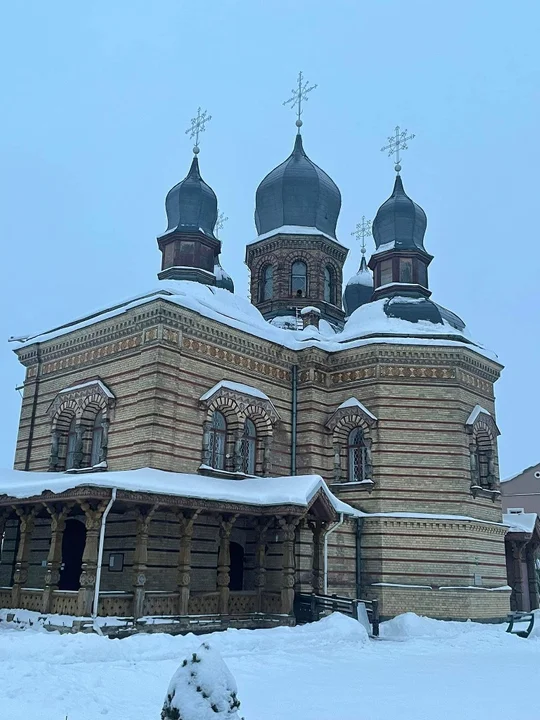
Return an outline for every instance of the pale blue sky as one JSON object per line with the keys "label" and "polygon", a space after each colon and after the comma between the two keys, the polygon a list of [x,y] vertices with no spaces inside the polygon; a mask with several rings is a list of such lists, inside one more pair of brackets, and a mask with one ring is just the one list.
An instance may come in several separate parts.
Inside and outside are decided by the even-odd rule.
{"label": "pale blue sky", "polygon": [[[289,97],[299,68],[317,87],[305,108],[303,135],[306,151],[338,184],[344,197],[337,237],[351,247],[350,231],[363,214],[370,218],[391,192],[394,174],[391,161],[380,150],[396,123],[417,134],[402,164],[405,189],[428,212],[427,250],[435,255],[429,278],[434,299],[462,316],[475,336],[497,352],[506,369],[496,387],[503,477],[540,460],[539,306],[538,161],[539,76],[538,43],[540,12],[537,0],[510,3],[499,0],[355,1],[155,0],[96,0],[85,4],[66,0],[3,3],[0,27],[0,67],[3,107],[0,117],[0,236],[1,240],[0,395],[1,417],[0,466],[12,464],[20,400],[15,388],[24,376],[6,337],[44,329],[158,285],[159,254],[155,238],[165,227],[164,198],[169,188],[187,174],[192,146],[184,131],[199,104],[214,116],[201,142],[201,169],[229,219],[224,230],[222,264],[235,279],[237,292],[247,292],[244,245],[255,237],[253,218],[255,188],[264,175],[289,154],[295,137],[294,114],[280,104]],[[359,247],[353,247],[344,275],[353,274],[359,261]]]}

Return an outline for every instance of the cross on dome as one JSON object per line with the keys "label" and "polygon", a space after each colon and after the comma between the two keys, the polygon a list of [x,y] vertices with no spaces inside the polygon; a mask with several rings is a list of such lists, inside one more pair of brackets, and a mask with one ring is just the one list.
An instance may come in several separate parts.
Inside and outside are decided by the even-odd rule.
{"label": "cross on dome", "polygon": [[362,222],[357,224],[355,230],[350,234],[358,239],[356,240],[361,240],[361,251],[363,255],[366,253],[365,238],[372,235],[372,220],[366,220],[365,216],[362,216]]}
{"label": "cross on dome", "polygon": [[303,124],[301,117],[303,112],[302,107],[302,101],[308,101],[308,94],[317,87],[317,83],[308,88],[309,81],[304,81],[302,70],[298,73],[297,87],[292,89],[292,95],[288,100],[283,102],[283,106],[290,105],[292,109],[296,107],[296,112],[297,116],[296,125],[298,129],[300,133],[300,128]]}
{"label": "cross on dome", "polygon": [[193,148],[193,151],[196,156],[199,152],[199,135],[205,131],[206,127],[206,123],[212,119],[212,116],[208,115],[206,110],[201,113],[201,107],[198,107],[197,116],[191,119],[191,125],[185,132],[185,134],[189,134],[190,139],[195,139],[195,144]]}
{"label": "cross on dome", "polygon": [[223,227],[225,223],[229,218],[225,216],[223,212],[219,212],[218,216],[214,230],[214,234],[219,238],[219,234]]}
{"label": "cross on dome", "polygon": [[381,148],[381,152],[388,151],[388,156],[395,155],[395,171],[399,174],[401,167],[400,160],[401,162],[400,151],[408,149],[407,141],[415,138],[414,134],[407,135],[408,131],[407,130],[401,131],[400,127],[396,126],[393,136],[388,136],[388,145]]}

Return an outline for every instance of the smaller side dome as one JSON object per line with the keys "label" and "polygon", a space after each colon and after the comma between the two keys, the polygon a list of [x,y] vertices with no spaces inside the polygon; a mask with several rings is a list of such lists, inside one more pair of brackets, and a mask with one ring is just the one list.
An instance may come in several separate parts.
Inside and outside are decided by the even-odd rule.
{"label": "smaller side dome", "polygon": [[423,241],[427,226],[427,216],[422,208],[406,195],[400,174],[396,176],[393,192],[389,199],[381,205],[373,222],[372,228],[373,236],[377,249],[383,246],[389,245],[388,249],[405,250],[419,249],[425,252]]}
{"label": "smaller side dome", "polygon": [[227,290],[232,293],[234,293],[234,283],[232,279],[228,273],[223,269],[218,258],[216,261],[214,268],[214,274],[216,278],[216,287],[221,288]]}
{"label": "smaller side dome", "polygon": [[364,254],[363,254],[358,272],[350,278],[346,286],[343,296],[343,304],[346,317],[348,317],[359,307],[367,303],[371,300],[373,292],[373,279],[372,274],[367,265]]}
{"label": "smaller side dome", "polygon": [[214,239],[214,229],[217,219],[217,198],[211,187],[205,183],[200,174],[198,159],[195,155],[187,176],[170,190],[166,198],[166,209],[168,224],[165,234],[175,231],[193,232],[200,231]]}

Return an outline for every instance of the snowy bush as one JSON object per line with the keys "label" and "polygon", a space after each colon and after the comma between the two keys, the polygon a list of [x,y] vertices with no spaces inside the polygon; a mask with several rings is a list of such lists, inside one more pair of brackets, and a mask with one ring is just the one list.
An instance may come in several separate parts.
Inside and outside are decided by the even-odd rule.
{"label": "snowy bush", "polygon": [[207,643],[203,643],[196,652],[183,662],[171,679],[161,714],[162,720],[217,720],[221,718],[229,720],[242,720],[237,711],[240,706],[235,681],[219,652],[210,647]]}

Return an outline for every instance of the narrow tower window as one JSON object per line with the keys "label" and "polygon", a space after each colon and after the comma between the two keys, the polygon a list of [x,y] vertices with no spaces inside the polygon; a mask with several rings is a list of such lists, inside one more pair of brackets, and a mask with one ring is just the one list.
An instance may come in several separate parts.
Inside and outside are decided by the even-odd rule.
{"label": "narrow tower window", "polygon": [[324,270],[324,301],[330,303],[334,303],[334,293],[333,270],[327,265]]}
{"label": "narrow tower window", "polygon": [[360,428],[353,428],[349,434],[348,439],[348,482],[359,482],[367,479],[367,455],[366,446],[364,441],[363,430]]}
{"label": "narrow tower window", "polygon": [[245,474],[254,475],[256,467],[256,445],[257,441],[256,430],[254,423],[250,419],[246,419],[244,426],[241,448],[242,460],[242,469]]}
{"label": "narrow tower window", "polygon": [[75,454],[77,442],[76,422],[76,418],[74,416],[70,423],[68,431],[67,440],[66,465],[66,469],[70,469],[74,467],[75,461]]}
{"label": "narrow tower window", "polygon": [[400,263],[400,282],[407,283],[413,283],[413,262],[411,258],[401,258]]}
{"label": "narrow tower window", "polygon": [[210,464],[212,468],[223,470],[225,466],[226,429],[227,430],[225,417],[220,412],[216,411],[213,415],[209,438],[210,452]]}
{"label": "narrow tower window", "polygon": [[95,415],[92,431],[92,439],[90,465],[91,467],[98,464],[101,460],[103,433],[102,419],[104,418],[101,411]]}
{"label": "narrow tower window", "polygon": [[307,293],[307,265],[302,261],[296,261],[292,264],[291,275],[291,294],[296,297],[306,297]]}
{"label": "narrow tower window", "polygon": [[261,275],[260,294],[260,300],[263,301],[272,299],[273,295],[273,265],[267,265],[263,270]]}

